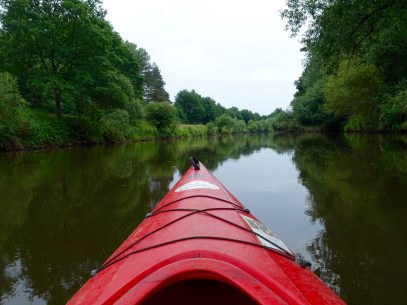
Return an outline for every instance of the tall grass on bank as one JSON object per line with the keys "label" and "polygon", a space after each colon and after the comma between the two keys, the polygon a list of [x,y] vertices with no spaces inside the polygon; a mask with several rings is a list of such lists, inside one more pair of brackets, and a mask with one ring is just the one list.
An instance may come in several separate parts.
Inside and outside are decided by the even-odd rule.
{"label": "tall grass on bank", "polygon": [[208,134],[208,130],[207,126],[203,125],[192,125],[180,124],[176,126],[174,133],[174,137],[179,138],[185,138],[202,137],[206,137]]}

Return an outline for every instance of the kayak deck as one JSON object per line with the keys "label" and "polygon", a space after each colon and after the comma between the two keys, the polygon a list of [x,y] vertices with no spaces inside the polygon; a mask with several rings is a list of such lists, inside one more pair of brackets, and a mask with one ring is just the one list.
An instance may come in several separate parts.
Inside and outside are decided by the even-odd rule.
{"label": "kayak deck", "polygon": [[295,257],[279,238],[254,217],[207,169],[200,164],[200,169],[190,168],[167,195],[160,201],[146,218],[128,238],[94,274],[94,276],[78,292],[68,304],[160,304],[164,302],[171,304],[298,304],[345,304],[321,280],[310,271],[298,265],[295,261]]}

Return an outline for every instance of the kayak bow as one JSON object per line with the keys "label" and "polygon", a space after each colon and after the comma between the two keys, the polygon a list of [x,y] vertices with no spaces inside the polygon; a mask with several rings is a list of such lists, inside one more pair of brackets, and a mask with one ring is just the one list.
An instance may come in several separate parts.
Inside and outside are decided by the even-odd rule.
{"label": "kayak bow", "polygon": [[334,293],[313,273],[309,269],[304,261],[298,259],[277,236],[258,220],[195,158],[192,166],[127,239],[108,259],[102,266],[92,272],[92,277],[73,297],[67,304],[133,304],[154,305],[165,304],[262,304],[336,304],[346,304]]}

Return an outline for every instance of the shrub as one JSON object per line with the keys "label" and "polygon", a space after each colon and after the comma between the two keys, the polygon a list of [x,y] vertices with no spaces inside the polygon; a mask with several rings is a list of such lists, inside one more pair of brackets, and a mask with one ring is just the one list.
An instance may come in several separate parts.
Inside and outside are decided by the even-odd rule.
{"label": "shrub", "polygon": [[28,116],[30,124],[26,131],[25,135],[23,137],[24,144],[29,146],[48,145],[50,144],[59,145],[66,143],[70,140],[71,134],[69,126],[67,119],[57,118],[55,115],[39,111],[30,110],[28,113]]}
{"label": "shrub", "polygon": [[176,121],[177,115],[176,109],[170,104],[166,102],[151,102],[145,107],[146,119],[153,124],[161,135],[168,136],[172,134],[174,130]]}
{"label": "shrub", "polygon": [[101,131],[105,138],[109,141],[123,141],[129,134],[129,129],[130,125],[129,120],[129,115],[127,111],[120,109],[118,109],[104,116],[99,122]]}
{"label": "shrub", "polygon": [[259,127],[257,123],[258,122],[256,122],[252,120],[251,119],[248,123],[247,127],[248,131],[248,132],[253,133],[255,133],[259,131]]}
{"label": "shrub", "polygon": [[208,130],[206,126],[204,125],[190,125],[180,124],[175,128],[175,132],[174,133],[176,137],[181,138],[200,137],[204,137],[208,135]]}
{"label": "shrub", "polygon": [[213,136],[218,134],[218,129],[214,122],[210,121],[212,122],[210,122],[206,124],[207,130],[207,132],[209,136]]}
{"label": "shrub", "polygon": [[18,86],[16,81],[11,74],[4,72],[0,74],[0,146],[6,145],[9,143],[17,144],[22,131],[28,123],[26,117],[25,112],[27,109],[27,104],[21,96],[19,92]]}
{"label": "shrub", "polygon": [[158,136],[158,132],[156,127],[151,124],[150,122],[143,120],[138,120],[134,125],[130,127],[130,137],[135,140],[150,140],[155,138]]}
{"label": "shrub", "polygon": [[228,127],[228,129],[229,129],[233,128],[234,122],[233,118],[230,115],[226,114],[222,114],[222,115],[216,118],[215,123],[218,128],[221,129],[224,127]]}

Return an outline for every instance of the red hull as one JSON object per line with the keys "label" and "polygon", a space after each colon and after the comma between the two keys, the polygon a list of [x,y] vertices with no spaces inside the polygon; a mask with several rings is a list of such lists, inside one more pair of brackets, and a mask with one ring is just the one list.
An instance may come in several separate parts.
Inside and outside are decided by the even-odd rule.
{"label": "red hull", "polygon": [[162,302],[168,304],[277,304],[346,304],[335,294],[315,275],[307,269],[300,266],[294,261],[294,257],[281,241],[264,228],[222,184],[218,181],[202,166],[199,171],[191,167],[169,193],[162,199],[148,216],[87,283],[75,294],[68,304],[158,304]]}

